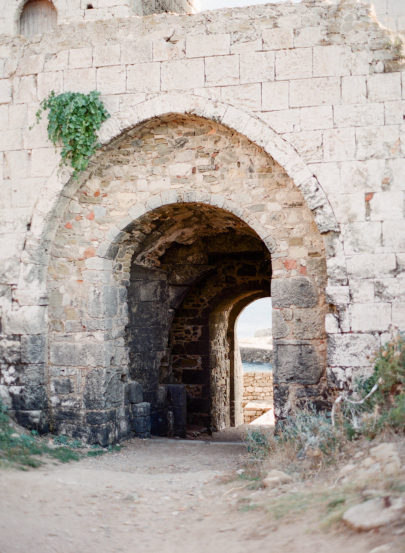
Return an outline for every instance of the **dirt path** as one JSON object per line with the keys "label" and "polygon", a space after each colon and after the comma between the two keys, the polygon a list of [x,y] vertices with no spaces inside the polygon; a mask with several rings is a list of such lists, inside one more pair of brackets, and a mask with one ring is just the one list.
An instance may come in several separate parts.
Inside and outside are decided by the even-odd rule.
{"label": "dirt path", "polygon": [[325,550],[329,553],[369,553],[374,546],[382,544],[378,536],[335,531],[327,534],[317,530],[305,516],[277,523],[262,511],[248,510],[251,500],[265,497],[267,490],[253,492],[245,490],[243,481],[233,480],[224,483],[224,476],[232,474],[239,467],[244,450],[243,445],[159,440],[132,440],[122,451],[65,465],[51,465],[27,472],[9,470],[0,472],[0,553],[28,552],[33,553],[113,553],[117,552],[156,553],[248,553],[282,551],[290,553],[317,553]]}

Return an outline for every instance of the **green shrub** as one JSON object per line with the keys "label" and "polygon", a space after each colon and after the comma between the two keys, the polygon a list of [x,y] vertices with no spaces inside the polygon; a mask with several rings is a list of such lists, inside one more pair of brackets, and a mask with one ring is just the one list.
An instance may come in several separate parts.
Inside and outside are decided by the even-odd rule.
{"label": "green shrub", "polygon": [[90,158],[99,146],[96,134],[104,121],[110,117],[101,100],[99,92],[93,91],[88,94],[72,92],[67,92],[57,95],[52,91],[48,97],[41,102],[41,106],[36,115],[38,122],[41,118],[43,111],[48,110],[48,136],[54,145],[61,143],[62,147],[61,157],[63,164],[70,163],[74,170],[74,177],[78,177],[79,173],[85,170],[88,166]]}
{"label": "green shrub", "polygon": [[329,413],[316,412],[314,408],[309,408],[305,410],[299,410],[279,423],[276,441],[280,444],[284,444],[290,442],[293,446],[299,457],[304,458],[311,450],[311,453],[318,451],[325,455],[333,453],[339,445],[340,439],[340,434],[333,428]]}
{"label": "green shrub", "polygon": [[247,446],[247,450],[251,457],[255,458],[259,460],[264,459],[269,454],[270,448],[270,442],[268,436],[263,432],[259,430],[249,428],[246,433],[245,440]]}
{"label": "green shrub", "polygon": [[[342,408],[343,414],[343,423],[349,437],[353,437],[360,433],[372,438],[386,428],[398,432],[405,433],[405,340],[403,335],[399,334],[381,348],[375,358],[373,374],[369,378],[357,381],[355,385],[355,395],[358,399],[356,403],[345,402]],[[371,394],[374,386],[377,386],[376,390]]]}

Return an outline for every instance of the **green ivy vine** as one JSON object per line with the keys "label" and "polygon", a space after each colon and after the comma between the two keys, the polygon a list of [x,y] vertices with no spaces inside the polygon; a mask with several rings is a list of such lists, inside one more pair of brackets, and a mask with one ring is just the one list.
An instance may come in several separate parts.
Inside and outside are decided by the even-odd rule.
{"label": "green ivy vine", "polygon": [[66,165],[70,163],[74,170],[74,177],[78,178],[79,174],[87,168],[91,157],[99,146],[96,133],[100,128],[103,122],[110,117],[102,102],[98,91],[93,91],[88,94],[73,92],[67,92],[57,95],[53,91],[41,103],[36,115],[38,123],[44,111],[48,109],[48,138],[56,145],[62,143],[61,163]]}

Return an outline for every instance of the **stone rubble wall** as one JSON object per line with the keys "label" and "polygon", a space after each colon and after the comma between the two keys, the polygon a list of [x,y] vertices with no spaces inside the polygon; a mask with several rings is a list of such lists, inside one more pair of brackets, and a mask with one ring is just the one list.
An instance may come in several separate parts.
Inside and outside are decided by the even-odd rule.
{"label": "stone rubble wall", "polygon": [[[371,355],[389,338],[391,325],[405,329],[405,160],[404,131],[405,73],[397,37],[377,24],[370,14],[369,4],[359,2],[325,3],[321,1],[260,6],[183,16],[166,14],[143,18],[135,16],[126,0],[98,0],[93,10],[87,10],[84,2],[55,0],[60,26],[57,31],[29,41],[15,34],[21,2],[9,1],[0,16],[0,48],[0,259],[0,394],[19,411],[27,424],[42,426],[50,388],[48,371],[48,256],[58,225],[65,224],[64,211],[77,192],[68,169],[58,170],[59,154],[47,140],[46,121],[32,128],[40,101],[50,92],[99,90],[112,116],[103,127],[99,137],[105,145],[142,122],[171,113],[190,113],[212,120],[245,136],[286,171],[313,215],[312,225],[324,238],[327,278],[316,283],[326,292],[327,384],[330,389],[350,387],[355,376],[371,372]],[[290,305],[291,291],[284,281],[285,276],[301,279],[309,268],[299,260],[306,258],[299,221],[291,212],[288,220],[276,192],[270,202],[267,188],[260,189],[261,177],[249,190],[218,188],[215,182],[207,193],[205,182],[188,196],[188,163],[179,161],[173,170],[176,183],[164,179],[130,190],[137,196],[120,227],[117,223],[94,236],[88,218],[90,247],[81,253],[89,281],[111,277],[111,261],[105,253],[126,224],[155,207],[190,198],[228,208],[257,231],[273,255],[274,338],[283,347],[275,352],[275,363],[288,380],[293,377],[277,356],[291,347],[288,336],[294,327],[304,334],[311,331],[311,323]],[[95,363],[107,330],[88,331]],[[293,298],[302,298],[303,281],[296,280]],[[110,182],[119,186],[120,170],[111,169]],[[102,228],[105,205],[93,211]],[[55,293],[63,297],[68,293],[61,282]],[[83,381],[72,377],[74,387],[82,391]],[[112,356],[103,351],[102,362],[108,364]],[[287,240],[282,234],[284,228],[293,229]],[[262,201],[250,201],[254,189]],[[66,404],[66,416],[78,406]],[[281,230],[276,240],[271,240],[276,228]],[[71,283],[81,279],[69,274]],[[302,354],[309,359],[303,343]]]}
{"label": "stone rubble wall", "polygon": [[272,371],[256,371],[249,373],[244,373],[243,379],[244,384],[243,405],[251,401],[264,401],[273,402],[273,375]]}
{"label": "stone rubble wall", "polygon": [[244,373],[243,379],[244,389],[243,400],[242,405],[244,413],[244,423],[248,424],[265,413],[271,408],[273,408],[273,373],[270,371],[262,372],[256,371],[258,372]]}

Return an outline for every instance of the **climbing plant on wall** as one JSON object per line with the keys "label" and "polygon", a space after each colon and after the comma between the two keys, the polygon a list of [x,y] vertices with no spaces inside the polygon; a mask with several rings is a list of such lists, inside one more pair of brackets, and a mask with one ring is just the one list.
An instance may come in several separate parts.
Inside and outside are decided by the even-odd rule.
{"label": "climbing plant on wall", "polygon": [[48,135],[53,144],[62,144],[61,163],[66,164],[70,163],[74,170],[75,178],[88,167],[89,160],[99,146],[96,134],[104,121],[110,117],[100,98],[100,93],[94,90],[88,94],[73,92],[67,92],[57,95],[53,91],[42,102],[36,115],[39,122],[44,111],[48,110]]}

